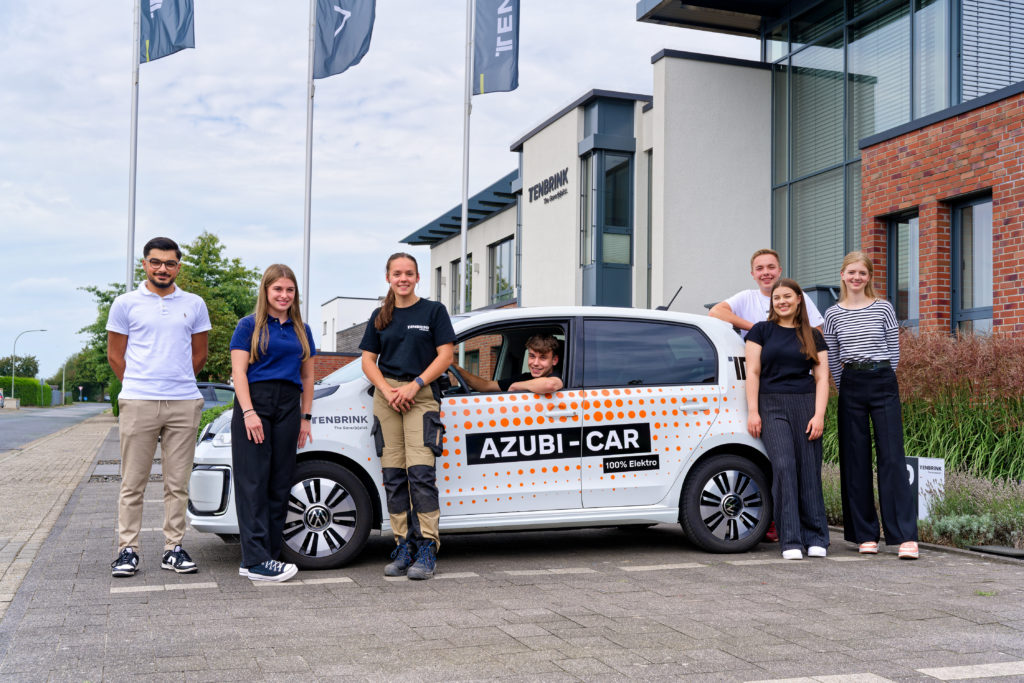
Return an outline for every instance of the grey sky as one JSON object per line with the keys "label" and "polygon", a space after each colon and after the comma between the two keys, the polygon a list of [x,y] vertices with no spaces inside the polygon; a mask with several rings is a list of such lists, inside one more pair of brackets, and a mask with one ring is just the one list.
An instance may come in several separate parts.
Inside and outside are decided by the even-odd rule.
{"label": "grey sky", "polygon": [[[50,330],[21,337],[17,352],[37,355],[42,376],[50,376],[85,342],[77,331],[96,317],[92,298],[75,288],[124,280],[126,247],[131,63],[131,1],[69,3],[5,0],[0,5],[0,292],[7,304],[0,320],[0,356],[8,355],[17,332],[37,327]],[[136,251],[152,236],[167,235],[185,244],[205,229],[218,235],[231,255],[261,269],[274,262],[291,264],[301,279],[308,2],[253,0],[242,3],[196,0],[196,48],[141,66],[136,229]],[[336,296],[373,296],[384,293],[383,264],[403,237],[457,203],[460,197],[465,3],[380,0],[371,48],[361,64],[343,74],[317,82],[314,134],[310,323],[317,327],[320,303]],[[516,156],[507,149],[513,140],[590,88],[651,93],[651,56],[663,47],[757,59],[756,41],[637,23],[634,2],[625,0],[522,0],[519,90],[474,97],[469,191],[475,192],[516,167]],[[428,250],[414,251],[425,265]]]}

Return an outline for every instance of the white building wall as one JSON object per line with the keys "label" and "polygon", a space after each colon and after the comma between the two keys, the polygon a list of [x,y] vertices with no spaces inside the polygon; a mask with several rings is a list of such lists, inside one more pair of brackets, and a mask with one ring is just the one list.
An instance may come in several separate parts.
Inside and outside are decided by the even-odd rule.
{"label": "white building wall", "polygon": [[[473,271],[471,279],[471,311],[489,305],[490,263],[490,246],[509,237],[514,237],[516,226],[516,206],[512,206],[469,228],[467,236],[467,253],[472,256]],[[450,267],[451,262],[461,258],[461,238],[457,235],[430,248],[430,273],[435,273],[436,268],[441,267],[442,273],[441,301],[452,314]],[[421,296],[433,297],[433,293],[425,289],[427,279],[421,274]]]}
{"label": "white building wall", "polygon": [[[521,306],[575,305],[581,303],[579,244],[580,163],[577,143],[583,136],[583,108],[575,108],[531,137],[523,144],[522,191],[522,273]],[[550,199],[554,193],[530,200],[530,187],[567,168],[566,194],[556,199]]]}
{"label": "white building wall", "polygon": [[770,246],[771,182],[770,71],[766,69],[665,56],[654,64],[654,106],[651,112],[651,143],[654,153],[653,222],[653,298],[655,305],[667,303],[679,286],[684,287],[671,308],[678,311],[703,312],[705,304],[719,301],[739,290],[754,287],[749,274],[749,254],[759,248]]}
{"label": "white building wall", "polygon": [[320,340],[317,349],[327,352],[336,352],[336,332],[346,329],[358,323],[365,323],[374,309],[379,306],[380,299],[376,298],[346,297],[336,297],[321,305],[320,314],[321,323],[319,330],[314,329],[314,333],[319,335]]}

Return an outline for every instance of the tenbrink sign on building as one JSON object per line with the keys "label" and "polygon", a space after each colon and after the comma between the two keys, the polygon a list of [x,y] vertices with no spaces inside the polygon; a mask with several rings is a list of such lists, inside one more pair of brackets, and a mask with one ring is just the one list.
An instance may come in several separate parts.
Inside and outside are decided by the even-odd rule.
{"label": "tenbrink sign on building", "polygon": [[[530,202],[543,197],[545,204],[568,194],[568,168],[565,168],[540,182],[529,187],[529,200]],[[552,193],[555,193],[551,196],[546,196]]]}

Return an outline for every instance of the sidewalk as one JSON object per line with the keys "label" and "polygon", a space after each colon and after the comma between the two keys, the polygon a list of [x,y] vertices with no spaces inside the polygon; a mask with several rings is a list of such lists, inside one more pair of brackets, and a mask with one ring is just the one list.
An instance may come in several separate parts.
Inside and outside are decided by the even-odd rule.
{"label": "sidewalk", "polygon": [[116,420],[110,414],[103,414],[32,442],[20,449],[0,455],[0,510],[4,511],[0,517],[0,619],[2,619],[43,543],[70,497],[86,474],[100,446],[116,425]]}

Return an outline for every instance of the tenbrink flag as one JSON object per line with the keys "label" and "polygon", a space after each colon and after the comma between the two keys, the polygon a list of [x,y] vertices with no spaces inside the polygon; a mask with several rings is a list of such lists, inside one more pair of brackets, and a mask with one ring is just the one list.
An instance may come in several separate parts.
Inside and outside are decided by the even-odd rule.
{"label": "tenbrink flag", "polygon": [[140,10],[140,64],[167,56],[186,48],[194,48],[193,0],[136,0],[141,3]]}
{"label": "tenbrink flag", "polygon": [[375,0],[317,0],[314,63],[313,79],[318,79],[336,75],[359,63],[368,50],[370,45],[375,14]]}
{"label": "tenbrink flag", "polygon": [[473,95],[491,92],[515,90],[518,86],[519,0],[476,0],[474,47]]}

